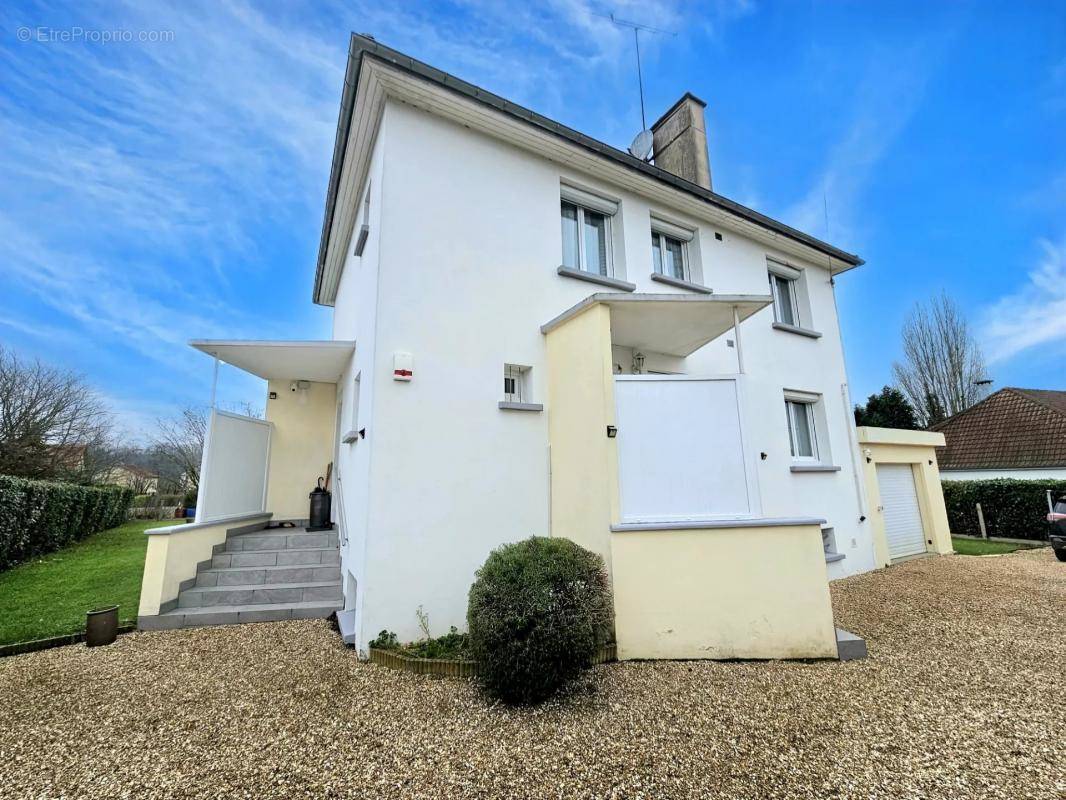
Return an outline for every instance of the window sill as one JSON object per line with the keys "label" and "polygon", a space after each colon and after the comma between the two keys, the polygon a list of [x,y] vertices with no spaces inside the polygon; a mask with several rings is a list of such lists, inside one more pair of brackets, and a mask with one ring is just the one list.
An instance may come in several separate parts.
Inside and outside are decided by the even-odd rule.
{"label": "window sill", "polygon": [[500,410],[535,412],[541,412],[543,409],[543,405],[538,403],[525,403],[506,401],[501,401],[497,404]]}
{"label": "window sill", "polygon": [[842,467],[834,465],[814,464],[794,464],[790,466],[790,471],[794,473],[817,473],[836,472],[841,471]]}
{"label": "window sill", "polygon": [[827,564],[841,561],[846,558],[845,554],[838,553],[826,552],[825,555],[825,561]]}
{"label": "window sill", "polygon": [[616,289],[621,291],[632,292],[636,290],[636,285],[632,283],[615,278],[592,273],[563,266],[559,266],[557,272],[560,276],[572,278]]}
{"label": "window sill", "polygon": [[663,284],[704,294],[712,294],[713,292],[711,288],[692,282],[657,273],[653,273],[650,280]]}
{"label": "window sill", "polygon": [[618,533],[662,530],[727,529],[759,527],[787,527],[825,524],[825,519],[797,517],[795,518],[753,518],[690,520],[672,520],[657,522],[623,522],[611,525],[611,531]]}
{"label": "window sill", "polygon": [[814,339],[822,338],[822,333],[781,322],[774,322],[772,326],[774,329]]}

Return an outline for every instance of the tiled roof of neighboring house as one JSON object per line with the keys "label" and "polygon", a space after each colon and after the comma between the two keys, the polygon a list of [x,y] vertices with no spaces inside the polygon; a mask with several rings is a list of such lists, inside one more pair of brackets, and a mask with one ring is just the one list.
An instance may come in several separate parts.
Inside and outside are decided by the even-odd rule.
{"label": "tiled roof of neighboring house", "polygon": [[1004,388],[979,403],[931,428],[944,434],[947,442],[946,447],[937,449],[940,470],[963,469],[1009,469],[1066,467],[1066,391],[1038,390]]}
{"label": "tiled roof of neighboring house", "polygon": [[712,205],[730,212],[747,221],[815,249],[852,266],[863,265],[863,259],[700,186],[541,115],[375,41],[371,36],[352,33],[345,82],[343,88],[316,272],[314,298],[317,303],[351,122],[359,71],[364,56],[376,58],[441,87],[481,103],[662,182],[689,193]]}

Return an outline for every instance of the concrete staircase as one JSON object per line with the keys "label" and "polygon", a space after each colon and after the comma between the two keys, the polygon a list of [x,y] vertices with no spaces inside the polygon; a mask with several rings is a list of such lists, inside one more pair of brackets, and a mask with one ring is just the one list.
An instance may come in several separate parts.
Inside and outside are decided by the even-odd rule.
{"label": "concrete staircase", "polygon": [[302,528],[277,528],[230,535],[224,544],[216,545],[213,557],[199,565],[196,577],[185,582],[173,607],[154,618],[151,628],[173,628],[327,617],[343,607],[338,538],[337,531],[309,532]]}

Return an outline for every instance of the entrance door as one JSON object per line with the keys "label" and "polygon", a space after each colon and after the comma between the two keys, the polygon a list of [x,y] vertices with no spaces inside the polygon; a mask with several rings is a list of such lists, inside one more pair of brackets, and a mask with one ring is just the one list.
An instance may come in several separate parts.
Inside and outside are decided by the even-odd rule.
{"label": "entrance door", "polygon": [[891,560],[926,552],[926,539],[919,506],[912,468],[910,464],[878,464],[876,470],[885,527],[885,535]]}
{"label": "entrance door", "polygon": [[618,428],[619,475],[622,519],[628,522],[743,517],[752,513],[741,430],[736,379],[694,379],[677,376],[617,376],[615,386]]}

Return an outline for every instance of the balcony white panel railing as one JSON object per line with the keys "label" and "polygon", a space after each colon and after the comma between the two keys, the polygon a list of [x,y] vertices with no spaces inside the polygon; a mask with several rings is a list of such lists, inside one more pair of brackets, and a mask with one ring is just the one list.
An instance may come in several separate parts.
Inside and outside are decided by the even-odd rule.
{"label": "balcony white panel railing", "polygon": [[698,377],[671,375],[615,376],[621,518],[624,523],[694,520],[739,519],[758,515],[760,505],[743,420],[743,401],[740,376]]}
{"label": "balcony white panel railing", "polygon": [[266,495],[273,424],[263,420],[212,409],[210,416],[202,460],[196,514],[196,522],[207,522],[266,510]]}

